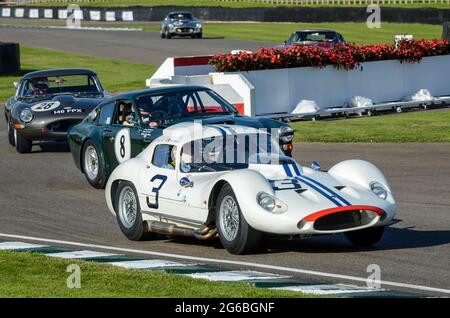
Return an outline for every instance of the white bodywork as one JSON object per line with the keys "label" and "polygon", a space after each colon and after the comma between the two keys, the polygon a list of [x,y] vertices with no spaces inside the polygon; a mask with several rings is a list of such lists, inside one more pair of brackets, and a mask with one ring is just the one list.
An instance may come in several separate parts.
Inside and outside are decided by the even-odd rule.
{"label": "white bodywork", "polygon": [[[332,167],[327,173],[300,166],[292,160],[290,164],[250,164],[248,168],[216,172],[184,173],[180,170],[181,148],[185,143],[196,139],[193,130],[195,123],[183,123],[165,129],[163,135],[155,140],[139,155],[119,165],[110,176],[105,192],[108,209],[115,215],[113,202],[117,181],[124,180],[131,182],[135,187],[138,194],[143,220],[154,220],[173,223],[186,227],[201,228],[205,223],[214,206],[212,191],[219,182],[226,182],[230,184],[238,201],[242,214],[250,226],[257,230],[269,233],[285,235],[339,233],[374,226],[386,225],[394,218],[396,206],[389,184],[379,169],[367,161],[355,160],[344,161]],[[327,230],[314,228],[315,222],[323,216],[355,210],[364,211],[367,218],[358,225],[348,228]],[[162,144],[176,145],[177,149],[175,169],[158,168],[151,163],[155,146]],[[286,212],[278,214],[270,213],[257,203],[257,196],[261,191],[275,196],[287,206]],[[375,181],[384,186],[387,191],[387,199],[381,199],[372,192],[370,184]],[[255,129],[239,126],[226,126],[232,129],[223,129],[228,133],[246,134],[259,132]],[[217,127],[203,126],[203,137],[221,136]],[[180,180],[185,177],[194,183],[192,187],[180,186]]]}

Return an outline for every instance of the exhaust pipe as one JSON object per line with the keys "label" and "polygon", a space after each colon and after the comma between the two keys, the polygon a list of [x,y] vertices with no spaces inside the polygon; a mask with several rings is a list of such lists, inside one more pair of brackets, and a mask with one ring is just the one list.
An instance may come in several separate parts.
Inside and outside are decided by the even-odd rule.
{"label": "exhaust pipe", "polygon": [[206,226],[198,230],[195,230],[190,228],[180,227],[175,224],[156,221],[144,221],[144,230],[147,232],[159,233],[160,234],[172,236],[177,235],[189,237],[194,237],[200,240],[205,240],[214,238],[217,234],[217,229]]}

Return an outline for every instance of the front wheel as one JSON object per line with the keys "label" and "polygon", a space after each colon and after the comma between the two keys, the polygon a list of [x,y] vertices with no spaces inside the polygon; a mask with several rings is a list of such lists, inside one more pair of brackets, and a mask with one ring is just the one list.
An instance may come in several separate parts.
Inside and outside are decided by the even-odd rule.
{"label": "front wheel", "polygon": [[164,39],[165,37],[165,32],[163,28],[161,28],[160,33],[161,38]]}
{"label": "front wheel", "polygon": [[15,146],[15,138],[14,133],[15,135],[14,128],[11,127],[11,124],[8,120],[7,124],[8,140],[8,141],[11,146]]}
{"label": "front wheel", "polygon": [[82,156],[82,168],[85,176],[87,180],[94,188],[101,189],[105,187],[107,179],[105,175],[105,170],[103,162],[100,157],[96,146],[89,140],[83,145]]}
{"label": "front wheel", "polygon": [[148,235],[144,230],[143,222],[137,193],[133,184],[127,181],[122,181],[119,185],[115,194],[115,208],[117,222],[122,232],[129,240],[138,241],[145,239]]}
{"label": "front wheel", "polygon": [[14,141],[16,148],[16,150],[20,153],[30,153],[32,148],[32,141],[29,140],[21,136],[21,133],[20,135],[14,127],[13,131],[14,137]]}
{"label": "front wheel", "polygon": [[261,239],[261,233],[250,226],[245,219],[241,211],[233,190],[229,184],[226,184],[221,190],[217,199],[215,211],[215,220],[219,235],[220,240],[223,246],[232,254],[245,254],[256,250]]}
{"label": "front wheel", "polygon": [[172,36],[168,29],[166,27],[165,33],[164,31],[164,36],[166,39],[170,39]]}
{"label": "front wheel", "polygon": [[344,233],[346,237],[354,246],[366,247],[371,246],[379,242],[383,235],[385,227],[383,226],[379,226],[377,227],[373,227],[360,230],[352,231]]}

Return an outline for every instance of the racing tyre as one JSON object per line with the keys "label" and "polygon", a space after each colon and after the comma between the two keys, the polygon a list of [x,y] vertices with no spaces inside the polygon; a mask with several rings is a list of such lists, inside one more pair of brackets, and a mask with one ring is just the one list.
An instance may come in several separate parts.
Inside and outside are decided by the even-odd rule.
{"label": "racing tyre", "polygon": [[15,142],[14,131],[13,127],[12,129],[9,120],[7,123],[8,140],[8,141],[11,146],[15,146]]}
{"label": "racing tyre", "polygon": [[13,129],[14,142],[16,147],[16,150],[20,153],[30,153],[32,148],[32,141],[28,140],[20,135],[17,131],[16,129]]}
{"label": "racing tyre", "polygon": [[201,39],[202,37],[202,33],[199,33],[197,36],[198,39]]}
{"label": "racing tyre", "polygon": [[116,218],[119,226],[124,235],[130,240],[137,241],[143,240],[149,237],[150,233],[145,232],[137,193],[135,188],[132,183],[123,180],[119,185],[115,194],[115,204],[114,208],[116,212]]}
{"label": "racing tyre", "polygon": [[81,161],[83,172],[87,180],[94,188],[101,189],[105,187],[107,179],[105,175],[104,164],[101,158],[100,158],[98,150],[94,143],[89,140],[84,143],[82,152]]}
{"label": "racing tyre", "polygon": [[383,226],[378,226],[360,230],[347,232],[345,234],[346,237],[353,245],[363,247],[371,246],[375,244],[380,241],[383,235],[385,227]]}
{"label": "racing tyre", "polygon": [[221,190],[218,196],[216,203],[215,214],[216,226],[218,230],[220,240],[223,246],[232,254],[243,254],[255,251],[262,237],[261,232],[254,229],[248,224],[243,215],[240,208],[234,193],[230,185],[226,184]]}
{"label": "racing tyre", "polygon": [[161,38],[164,39],[165,37],[165,33],[163,29],[161,29],[160,34]]}
{"label": "racing tyre", "polygon": [[170,39],[172,36],[169,31],[170,30],[166,29],[164,35],[164,36],[166,39]]}

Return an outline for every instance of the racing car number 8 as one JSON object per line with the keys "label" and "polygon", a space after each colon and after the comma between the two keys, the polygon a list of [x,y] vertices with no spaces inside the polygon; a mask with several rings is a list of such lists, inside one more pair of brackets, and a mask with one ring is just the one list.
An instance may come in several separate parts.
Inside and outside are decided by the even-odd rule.
{"label": "racing car number 8", "polygon": [[114,145],[116,158],[119,163],[121,163],[131,158],[131,154],[130,133],[129,129],[125,128],[122,128],[117,134],[115,139],[115,143]]}

